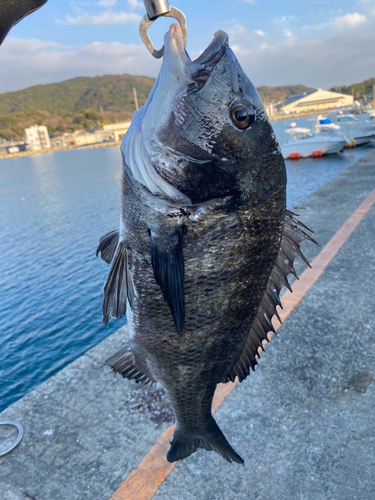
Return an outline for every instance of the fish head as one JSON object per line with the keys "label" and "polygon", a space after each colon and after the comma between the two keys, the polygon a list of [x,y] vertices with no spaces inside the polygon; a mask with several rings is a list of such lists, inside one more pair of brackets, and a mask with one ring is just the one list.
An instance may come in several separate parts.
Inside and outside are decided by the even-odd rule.
{"label": "fish head", "polygon": [[284,161],[276,138],[259,94],[242,69],[228,42],[228,35],[222,31],[218,31],[210,45],[195,61],[191,60],[184,46],[182,29],[174,23],[166,35],[164,57],[159,76],[146,104],[142,117],[142,140],[153,167],[160,176],[195,203],[230,195],[248,199],[256,203],[278,184],[285,191],[286,178]]}

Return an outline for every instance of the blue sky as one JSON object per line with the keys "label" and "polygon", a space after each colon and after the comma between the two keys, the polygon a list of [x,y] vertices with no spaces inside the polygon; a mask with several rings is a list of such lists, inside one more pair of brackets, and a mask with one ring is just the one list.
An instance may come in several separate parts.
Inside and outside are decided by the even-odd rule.
{"label": "blue sky", "polygon": [[[172,0],[171,4],[186,13],[188,27],[188,51],[194,58],[206,47],[217,29],[223,29],[229,34],[231,46],[254,85],[282,85],[302,83],[309,86],[327,88],[336,85],[350,84],[375,76],[375,0],[298,0],[277,1],[273,0]],[[160,62],[155,60],[143,46],[138,33],[139,22],[145,12],[143,1],[133,0],[48,0],[47,4],[14,27],[0,48],[0,92],[16,90],[37,84],[55,82],[74,77],[124,73],[157,76]],[[171,19],[158,19],[149,30],[155,46],[160,46]]]}

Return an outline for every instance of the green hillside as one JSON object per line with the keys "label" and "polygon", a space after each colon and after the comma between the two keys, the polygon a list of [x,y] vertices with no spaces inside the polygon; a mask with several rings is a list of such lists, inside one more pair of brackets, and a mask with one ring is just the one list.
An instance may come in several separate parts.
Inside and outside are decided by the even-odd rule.
{"label": "green hillside", "polygon": [[[0,137],[7,139],[16,139],[24,136],[24,128],[34,124],[43,124],[47,126],[50,134],[57,132],[68,132],[80,129],[96,128],[100,124],[126,120],[130,119],[135,109],[133,87],[137,89],[139,106],[145,102],[156,79],[141,76],[119,75],[106,75],[95,77],[78,77],[58,83],[34,86],[19,91],[0,94]],[[265,103],[282,101],[291,95],[304,92],[311,88],[301,85],[270,87],[264,86],[257,88]]]}
{"label": "green hillside", "polygon": [[4,115],[21,112],[25,113],[43,110],[53,114],[62,115],[69,112],[73,113],[88,109],[99,111],[101,105],[104,111],[127,111],[132,112],[134,108],[133,87],[137,89],[138,100],[144,102],[155,80],[147,77],[124,75],[106,75],[95,77],[79,77],[57,83],[33,86],[19,91],[0,94],[0,115]]}
{"label": "green hillside", "polygon": [[333,91],[337,91],[342,93],[351,95],[354,94],[354,97],[357,98],[364,95],[369,92],[373,90],[373,86],[375,85],[375,78],[371,78],[360,83],[356,83],[349,86],[334,87],[329,90]]}
{"label": "green hillside", "polygon": [[300,94],[312,89],[311,87],[307,87],[303,85],[290,85],[288,86],[278,86],[274,87],[262,86],[257,89],[265,104],[273,103],[277,103],[284,100],[293,95]]}
{"label": "green hillside", "polygon": [[88,77],[79,77],[58,83],[30,87],[19,91],[0,94],[0,136],[8,139],[13,138],[18,138],[24,135],[24,128],[33,124],[43,124],[48,126],[50,133],[56,131],[71,131],[79,129],[97,127],[99,122],[103,123],[130,119],[135,109],[133,93],[133,87],[136,88],[139,106],[145,102],[156,79],[141,76],[119,75],[106,75],[92,78]]}

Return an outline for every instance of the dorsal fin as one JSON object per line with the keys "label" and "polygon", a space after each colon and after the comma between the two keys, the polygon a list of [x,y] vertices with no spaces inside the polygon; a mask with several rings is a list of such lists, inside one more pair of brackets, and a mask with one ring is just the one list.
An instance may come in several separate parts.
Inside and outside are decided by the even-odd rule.
{"label": "dorsal fin", "polygon": [[125,243],[124,241],[119,241],[113,258],[108,276],[103,289],[104,298],[103,303],[103,321],[107,327],[110,317],[117,318],[122,317],[126,311],[127,300],[128,300],[131,308],[133,308],[135,292],[134,286],[129,268]]}
{"label": "dorsal fin", "polygon": [[119,229],[117,228],[107,233],[100,238],[98,246],[96,250],[96,257],[101,253],[101,257],[106,263],[111,263],[114,254],[119,240]]}
{"label": "dorsal fin", "polygon": [[278,306],[282,307],[279,296],[281,289],[285,286],[291,290],[287,277],[290,273],[298,278],[293,266],[294,260],[300,256],[309,267],[310,265],[305,257],[300,250],[300,245],[304,240],[308,240],[318,245],[318,243],[305,232],[302,228],[311,231],[305,225],[294,218],[295,214],[289,211],[286,211],[283,233],[280,246],[279,253],[269,279],[266,290],[248,335],[244,348],[232,370],[227,374],[223,382],[234,381],[237,376],[241,383],[250,373],[250,368],[254,370],[260,355],[259,350],[263,350],[263,341],[268,341],[268,332],[276,333],[271,322],[274,315],[281,321],[276,308]]}

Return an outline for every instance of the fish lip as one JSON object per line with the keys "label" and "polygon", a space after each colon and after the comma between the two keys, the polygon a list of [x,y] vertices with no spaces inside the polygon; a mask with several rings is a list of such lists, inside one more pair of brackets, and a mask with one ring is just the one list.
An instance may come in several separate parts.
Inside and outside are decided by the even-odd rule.
{"label": "fish lip", "polygon": [[177,62],[181,64],[181,71],[186,72],[186,68],[188,64],[191,60],[185,48],[184,41],[183,32],[181,28],[177,23],[172,23],[170,27],[164,38],[164,60],[172,59],[175,63]]}
{"label": "fish lip", "polygon": [[212,71],[221,59],[229,46],[228,43],[228,36],[223,30],[219,30],[214,34],[214,38],[209,45],[197,59],[188,63],[188,69],[191,79],[204,83],[205,83],[209,77]]}
{"label": "fish lip", "polygon": [[209,45],[204,51],[198,58],[191,62],[192,65],[201,66],[208,66],[214,64],[216,64],[223,54],[228,45],[228,36],[223,30],[219,30],[214,34],[214,38]]}
{"label": "fish lip", "polygon": [[172,57],[179,60],[181,71],[186,74],[190,79],[201,83],[205,83],[216,65],[221,59],[228,47],[228,36],[224,31],[219,30],[214,34],[214,38],[209,45],[199,57],[193,61],[191,59],[185,48],[182,28],[177,24],[173,22],[164,38],[165,48],[165,57]]}

